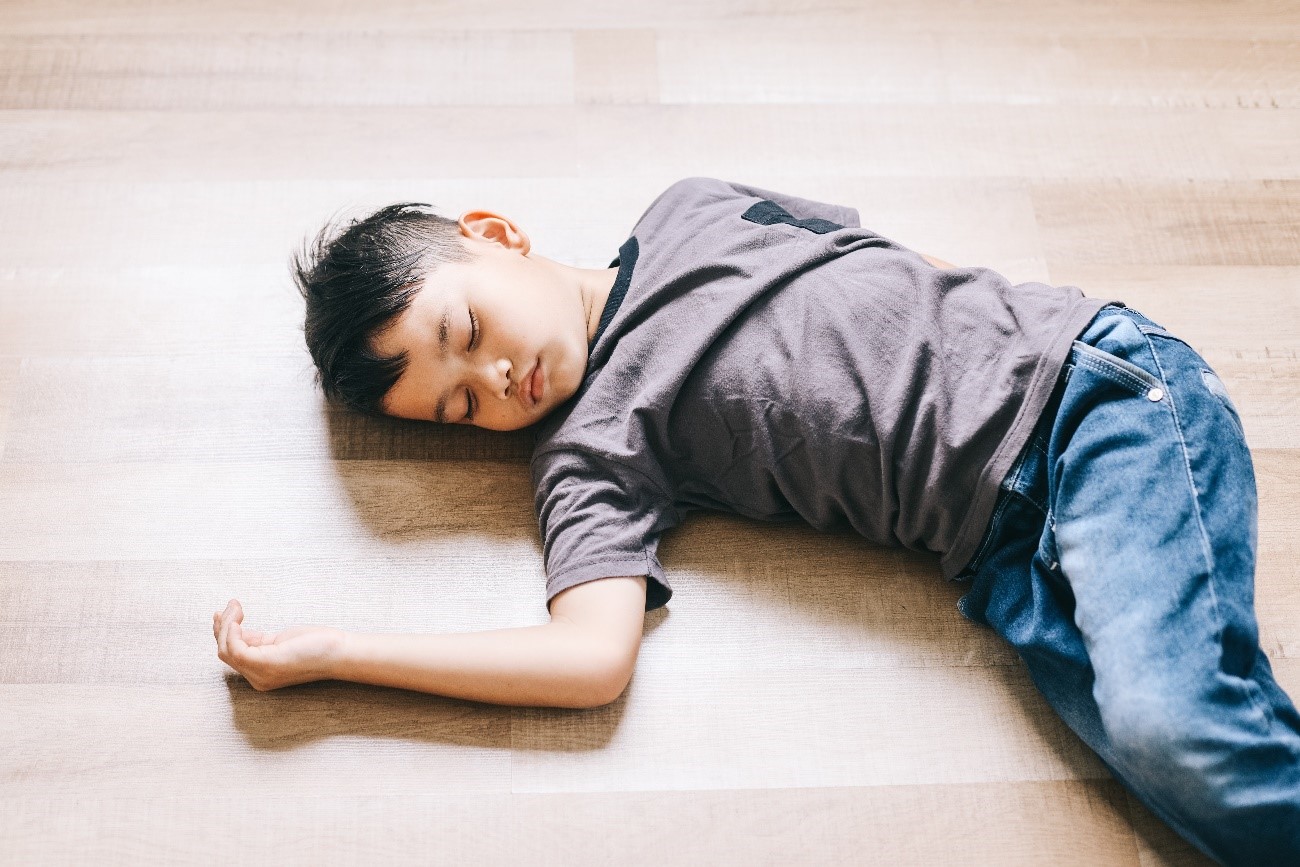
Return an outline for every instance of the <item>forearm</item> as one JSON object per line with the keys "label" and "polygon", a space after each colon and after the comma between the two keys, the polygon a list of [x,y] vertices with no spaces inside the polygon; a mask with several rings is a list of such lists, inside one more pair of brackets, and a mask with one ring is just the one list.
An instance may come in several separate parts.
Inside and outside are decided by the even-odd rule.
{"label": "forearm", "polygon": [[944,269],[949,269],[957,267],[957,266],[942,260],[921,253],[922,256],[928,263],[937,268]]}
{"label": "forearm", "polygon": [[608,701],[613,665],[594,638],[565,621],[552,621],[542,625],[475,632],[439,634],[347,633],[329,676],[338,679],[401,688],[490,703],[525,706],[591,707]]}

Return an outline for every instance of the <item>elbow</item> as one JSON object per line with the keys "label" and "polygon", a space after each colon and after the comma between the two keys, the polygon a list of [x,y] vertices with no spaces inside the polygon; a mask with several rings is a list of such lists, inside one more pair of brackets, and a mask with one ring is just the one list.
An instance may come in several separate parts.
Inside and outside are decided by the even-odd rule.
{"label": "elbow", "polygon": [[585,706],[591,708],[601,707],[615,702],[625,691],[631,679],[632,668],[620,666],[607,675],[598,679],[592,693],[591,701]]}

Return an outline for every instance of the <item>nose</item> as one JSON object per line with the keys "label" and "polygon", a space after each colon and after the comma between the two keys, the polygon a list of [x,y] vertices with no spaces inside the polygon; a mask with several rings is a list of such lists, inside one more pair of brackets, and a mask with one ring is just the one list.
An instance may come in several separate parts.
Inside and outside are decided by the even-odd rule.
{"label": "nose", "polygon": [[500,358],[493,361],[485,374],[486,381],[482,384],[487,394],[504,399],[510,399],[510,390],[511,382],[510,373],[513,366],[508,358]]}

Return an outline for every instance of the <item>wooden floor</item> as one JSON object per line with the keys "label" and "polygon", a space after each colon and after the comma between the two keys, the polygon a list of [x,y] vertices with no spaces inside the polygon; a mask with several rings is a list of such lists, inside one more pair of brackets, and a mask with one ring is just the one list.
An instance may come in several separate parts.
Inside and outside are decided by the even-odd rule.
{"label": "wooden floor", "polygon": [[619,702],[596,710],[511,708],[331,681],[260,694],[216,658],[210,616],[236,596],[256,629],[315,622],[368,631],[465,631],[544,623],[542,560],[526,467],[533,435],[372,421],[324,408],[300,332],[302,309],[287,272],[288,251],[332,213],[414,198],[453,216],[478,205],[516,217],[543,256],[603,268],[654,195],[680,176],[710,175],[859,207],[865,226],[944,260],[1119,298],[1183,336],[1219,370],[1243,415],[1261,493],[1256,603],[1262,643],[1284,688],[1300,695],[1300,12],[1292,2],[1009,0],[842,3],[780,0],[500,3],[3,0],[0,4],[0,862],[8,864],[591,864],[1190,865],[1209,864],[1135,801],[1051,711],[1008,646],[955,611],[962,587],[941,580],[935,558],[807,530],[702,514],[667,535],[659,551],[677,592],[669,608],[650,613],[636,677]]}

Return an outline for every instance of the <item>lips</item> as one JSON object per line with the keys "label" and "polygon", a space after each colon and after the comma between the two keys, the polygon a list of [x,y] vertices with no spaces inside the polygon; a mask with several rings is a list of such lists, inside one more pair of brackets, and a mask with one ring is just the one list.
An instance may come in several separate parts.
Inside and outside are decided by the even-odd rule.
{"label": "lips", "polygon": [[531,377],[532,385],[531,395],[534,405],[538,404],[544,393],[545,381],[544,373],[541,367],[539,356],[533,376]]}
{"label": "lips", "polygon": [[544,378],[541,374],[540,365],[540,358],[538,358],[530,372],[520,383],[518,390],[520,400],[525,409],[531,409],[535,407],[540,399],[544,384]]}

